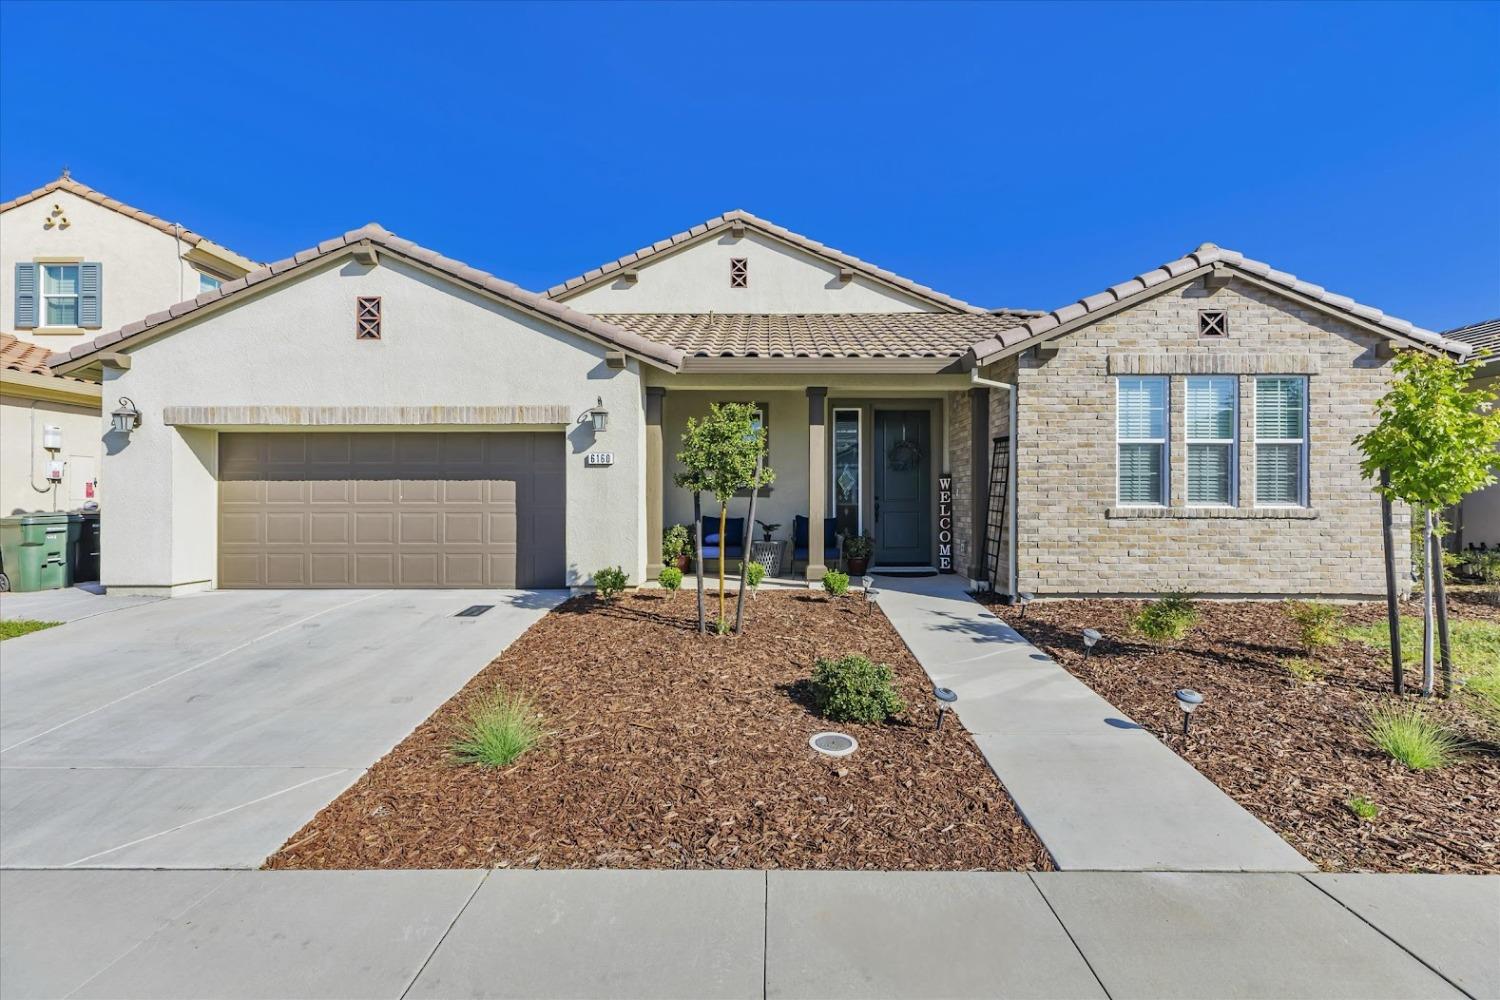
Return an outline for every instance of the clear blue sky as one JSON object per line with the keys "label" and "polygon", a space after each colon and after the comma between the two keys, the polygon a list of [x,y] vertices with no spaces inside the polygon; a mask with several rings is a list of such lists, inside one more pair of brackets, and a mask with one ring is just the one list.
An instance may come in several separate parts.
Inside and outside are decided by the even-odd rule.
{"label": "clear blue sky", "polygon": [[981,305],[1054,308],[1213,240],[1420,324],[1439,329],[1500,315],[1500,4],[1276,5],[894,4],[756,5],[131,4],[0,5],[0,198],[47,182],[65,162],[82,181],[259,259],[275,259],[373,219],[418,242],[532,288],[544,287],[737,206]]}

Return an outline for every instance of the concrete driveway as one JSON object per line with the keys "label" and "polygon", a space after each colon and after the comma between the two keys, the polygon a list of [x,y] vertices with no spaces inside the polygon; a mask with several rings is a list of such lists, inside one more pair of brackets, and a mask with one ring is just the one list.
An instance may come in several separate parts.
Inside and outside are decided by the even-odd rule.
{"label": "concrete driveway", "polygon": [[[232,868],[257,866],[325,804],[346,788],[537,619],[566,597],[565,592],[425,591],[222,591],[142,604],[4,642],[0,655],[0,867]],[[454,618],[455,613],[474,603],[495,605],[477,618]]]}

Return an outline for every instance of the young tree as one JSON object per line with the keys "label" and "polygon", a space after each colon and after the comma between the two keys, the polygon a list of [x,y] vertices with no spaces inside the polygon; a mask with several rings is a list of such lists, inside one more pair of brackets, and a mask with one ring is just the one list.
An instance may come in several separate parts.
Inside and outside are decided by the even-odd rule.
{"label": "young tree", "polygon": [[[1380,477],[1379,492],[1388,499],[1401,501],[1422,512],[1424,545],[1424,695],[1433,694],[1433,566],[1441,577],[1441,554],[1432,530],[1434,513],[1457,503],[1467,494],[1495,482],[1496,446],[1500,441],[1500,411],[1493,407],[1495,394],[1468,386],[1482,359],[1459,363],[1447,356],[1407,350],[1394,362],[1395,379],[1389,390],[1377,403],[1377,426],[1354,440],[1365,456],[1360,471],[1368,478]],[[1444,694],[1451,690],[1451,664],[1444,650]],[[1447,633],[1446,607],[1438,606],[1440,632]],[[1392,620],[1393,631],[1400,622]]]}
{"label": "young tree", "polygon": [[[721,630],[726,624],[725,599],[725,558],[728,507],[737,491],[753,487],[757,490],[774,481],[774,471],[764,465],[765,429],[756,427],[754,406],[742,403],[711,404],[709,415],[701,419],[689,418],[683,438],[683,449],[676,457],[685,470],[674,478],[680,487],[714,494],[719,504],[719,623]],[[702,552],[700,540],[698,571],[701,596]],[[699,614],[701,632],[704,625],[700,595]],[[701,532],[701,515],[695,510],[699,536]],[[744,541],[748,559],[748,536]]]}

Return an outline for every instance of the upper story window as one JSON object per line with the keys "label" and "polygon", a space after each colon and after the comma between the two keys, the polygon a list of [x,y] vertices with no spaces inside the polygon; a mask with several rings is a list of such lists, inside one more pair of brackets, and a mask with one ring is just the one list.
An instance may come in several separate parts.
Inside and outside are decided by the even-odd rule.
{"label": "upper story window", "polygon": [[49,327],[78,327],[80,323],[80,264],[42,264],[43,325]]}
{"label": "upper story window", "polygon": [[730,258],[730,288],[748,288],[748,258]]}
{"label": "upper story window", "polygon": [[71,330],[79,328],[96,328],[102,325],[102,264],[97,262],[63,260],[17,261],[14,276],[14,324],[17,329],[44,329]]}
{"label": "upper story window", "polygon": [[198,272],[199,282],[199,294],[216,290],[220,287],[222,283],[221,279],[204,272]]}
{"label": "upper story window", "polygon": [[1305,506],[1307,501],[1307,379],[1301,376],[1266,376],[1256,378],[1255,415],[1256,445],[1256,504],[1263,506]]}
{"label": "upper story window", "polygon": [[1117,501],[1123,505],[1165,506],[1168,501],[1167,451],[1168,433],[1167,409],[1168,380],[1159,376],[1122,376],[1117,379]]}
{"label": "upper story window", "polygon": [[1237,377],[1233,376],[1187,377],[1185,408],[1185,433],[1187,452],[1187,503],[1193,505],[1231,506],[1235,504],[1237,457]]}

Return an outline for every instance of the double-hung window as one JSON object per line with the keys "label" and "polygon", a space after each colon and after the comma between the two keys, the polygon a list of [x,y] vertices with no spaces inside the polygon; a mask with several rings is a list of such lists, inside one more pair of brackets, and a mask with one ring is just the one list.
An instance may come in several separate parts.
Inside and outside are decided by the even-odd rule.
{"label": "double-hung window", "polygon": [[1119,505],[1162,506],[1168,503],[1168,405],[1168,380],[1164,377],[1121,376],[1117,381],[1117,495]]}
{"label": "double-hung window", "polygon": [[1187,461],[1187,501],[1188,505],[1233,506],[1236,501],[1237,378],[1233,376],[1195,376],[1186,378],[1185,422]]}
{"label": "double-hung window", "polygon": [[79,313],[79,264],[42,264],[43,318],[45,327],[76,327],[80,326]]}
{"label": "double-hung window", "polygon": [[1255,420],[1256,432],[1256,504],[1263,506],[1306,506],[1307,499],[1307,379],[1300,376],[1269,376],[1256,378]]}

